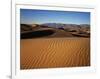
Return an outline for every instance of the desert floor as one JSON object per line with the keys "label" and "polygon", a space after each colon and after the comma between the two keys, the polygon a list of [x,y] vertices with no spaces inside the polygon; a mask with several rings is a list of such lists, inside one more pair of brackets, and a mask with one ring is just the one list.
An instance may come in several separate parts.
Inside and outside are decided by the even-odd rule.
{"label": "desert floor", "polygon": [[90,66],[90,38],[48,38],[50,39],[46,38],[47,39],[43,38],[37,38],[39,39],[35,38],[37,39],[21,39],[20,44],[20,65],[21,69],[29,69],[46,68],[50,68],[67,67],[77,67]]}

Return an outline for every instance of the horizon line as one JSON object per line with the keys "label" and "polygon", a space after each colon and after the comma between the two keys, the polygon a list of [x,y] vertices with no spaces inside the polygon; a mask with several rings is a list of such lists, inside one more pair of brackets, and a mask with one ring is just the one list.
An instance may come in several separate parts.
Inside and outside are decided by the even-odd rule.
{"label": "horizon line", "polygon": [[[79,24],[71,23],[59,23],[53,22],[55,23],[51,22],[50,23],[51,24],[70,24],[81,25],[85,24],[86,25],[91,25],[89,24],[83,23]],[[45,24],[49,24],[48,22],[46,23],[19,23],[22,24],[40,24],[38,25]]]}

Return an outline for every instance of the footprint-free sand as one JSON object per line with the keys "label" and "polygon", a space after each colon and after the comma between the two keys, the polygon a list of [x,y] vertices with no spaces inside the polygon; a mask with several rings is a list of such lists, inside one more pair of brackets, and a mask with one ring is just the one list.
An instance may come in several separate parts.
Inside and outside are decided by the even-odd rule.
{"label": "footprint-free sand", "polygon": [[90,38],[38,38],[34,39],[21,39],[20,44],[20,65],[21,69],[29,69],[46,68],[51,68],[68,67],[77,67],[90,66]]}

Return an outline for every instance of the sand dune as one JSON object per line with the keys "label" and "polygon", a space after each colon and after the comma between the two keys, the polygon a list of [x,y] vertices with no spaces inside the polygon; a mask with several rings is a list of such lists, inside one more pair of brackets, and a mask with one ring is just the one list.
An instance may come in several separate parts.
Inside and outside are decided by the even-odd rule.
{"label": "sand dune", "polygon": [[39,31],[32,31],[21,33],[21,39],[26,39],[33,38],[46,37],[51,35],[55,32],[51,30],[41,30]]}
{"label": "sand dune", "polygon": [[49,38],[54,37],[74,37],[70,32],[66,32],[63,30],[61,30],[53,28],[39,28],[37,31],[37,29],[33,31],[28,31],[21,33],[21,39],[26,39],[35,38],[46,37],[44,38],[48,37],[46,38],[51,37]]}
{"label": "sand dune", "polygon": [[28,69],[43,68],[47,68],[64,67],[72,67],[89,66],[90,64],[90,38],[51,38],[47,39],[42,38],[38,39],[23,39],[21,40],[20,53],[21,57],[20,55],[21,61],[20,59],[21,69]]}
{"label": "sand dune", "polygon": [[[30,25],[28,24],[21,24],[21,29],[20,27],[21,33],[21,39],[27,39],[34,38],[47,37],[47,38],[50,37],[50,38],[53,37],[59,37],[57,38],[62,37],[82,37],[89,38],[90,36],[90,29],[89,25],[77,25],[73,24],[73,25],[68,24],[70,25],[64,24],[53,24],[56,26],[49,27],[51,26],[47,26],[35,24]],[[63,26],[63,27],[60,26],[64,25]],[[82,27],[83,26],[85,27]]]}

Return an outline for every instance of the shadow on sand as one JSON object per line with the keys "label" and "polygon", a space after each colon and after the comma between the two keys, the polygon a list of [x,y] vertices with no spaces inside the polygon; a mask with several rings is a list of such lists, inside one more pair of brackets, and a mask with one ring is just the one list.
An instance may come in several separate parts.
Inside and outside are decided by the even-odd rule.
{"label": "shadow on sand", "polygon": [[35,38],[47,36],[51,35],[55,32],[52,30],[41,30],[39,31],[32,31],[21,33],[21,37],[20,35],[21,39],[26,39]]}

